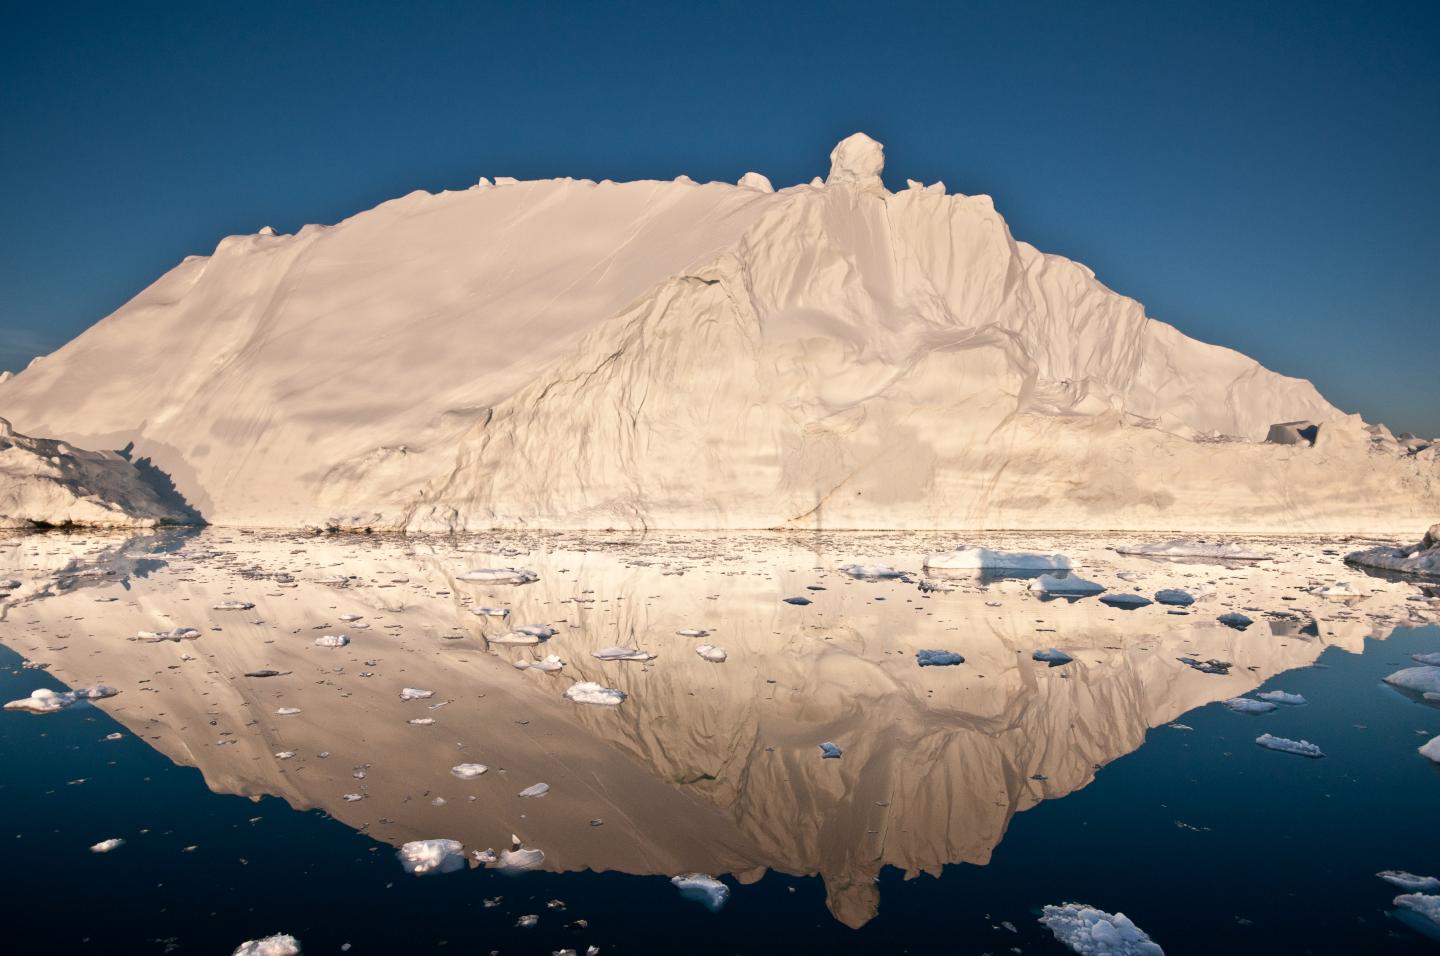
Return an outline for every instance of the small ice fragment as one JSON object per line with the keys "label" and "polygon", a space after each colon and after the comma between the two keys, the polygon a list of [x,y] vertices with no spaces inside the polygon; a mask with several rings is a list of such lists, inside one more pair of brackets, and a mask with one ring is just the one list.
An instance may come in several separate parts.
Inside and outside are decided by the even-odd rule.
{"label": "small ice fragment", "polygon": [[513,664],[517,669],[531,669],[547,673],[559,672],[565,666],[565,662],[557,655],[551,654],[540,660],[534,661],[518,661]]}
{"label": "small ice fragment", "polygon": [[544,853],[537,849],[525,847],[521,840],[512,833],[511,847],[500,854],[499,862],[502,867],[513,869],[525,869],[537,866],[544,860]]}
{"label": "small ice fragment", "polygon": [[965,659],[961,654],[952,651],[932,649],[923,649],[916,652],[917,663],[919,667],[940,666],[951,666],[964,663]]}
{"label": "small ice fragment", "polygon": [[727,902],[730,893],[729,886],[709,875],[701,873],[687,873],[675,876],[671,880],[672,884],[678,888],[683,898],[701,903],[713,912],[718,912]]}
{"label": "small ice fragment", "polygon": [[812,601],[806,597],[800,596],[783,599],[784,603],[799,606],[811,605]]}
{"label": "small ice fragment", "polygon": [[1212,543],[1189,539],[1173,539],[1163,542],[1115,548],[1117,553],[1150,557],[1205,558],[1226,561],[1254,561],[1269,560],[1269,555],[1249,549],[1234,543]]}
{"label": "small ice fragment", "polygon": [[1118,593],[1116,594],[1106,594],[1100,597],[1099,601],[1105,605],[1127,610],[1132,610],[1151,605],[1153,601],[1138,594],[1130,593]]}
{"label": "small ice fragment", "polygon": [[549,785],[542,782],[531,785],[519,792],[518,796],[523,798],[538,797],[542,796],[549,792]]}
{"label": "small ice fragment", "polygon": [[530,914],[519,916],[515,924],[516,928],[532,928],[538,924],[538,915]]}
{"label": "small ice fragment", "polygon": [[510,612],[509,608],[483,606],[470,607],[471,614],[478,616],[505,618],[509,616]]}
{"label": "small ice fragment", "polygon": [[279,676],[283,676],[287,673],[273,668],[261,668],[245,672],[243,676],[255,678],[263,678]]}
{"label": "small ice fragment", "polygon": [[1155,600],[1162,604],[1174,606],[1188,606],[1194,603],[1195,597],[1183,589],[1163,589],[1156,592]]}
{"label": "small ice fragment", "polygon": [[538,575],[534,572],[527,570],[511,568],[499,569],[477,569],[464,572],[457,576],[459,580],[472,582],[496,584],[519,585],[531,583],[538,581]]}
{"label": "small ice fragment", "polygon": [[488,768],[486,765],[475,763],[462,763],[451,768],[451,773],[458,778],[463,779],[473,779],[478,777],[487,772]]}
{"label": "small ice fragment", "polygon": [[1055,938],[1080,956],[1164,956],[1162,948],[1122,913],[1111,914],[1084,904],[1067,903],[1062,906],[1048,905],[1043,908],[1040,922],[1050,929]]}
{"label": "small ice fragment", "polygon": [[864,580],[882,580],[905,579],[905,573],[889,566],[877,565],[850,564],[841,567],[839,571],[854,578]]}
{"label": "small ice fragment", "polygon": [[576,703],[610,706],[617,706],[626,699],[626,695],[619,690],[605,687],[597,683],[586,681],[582,681],[573,685],[564,692],[564,698]]}
{"label": "small ice fragment", "polygon": [[283,707],[276,710],[275,713],[278,716],[291,716],[299,714],[303,711],[299,708],[293,707]]}
{"label": "small ice fragment", "polygon": [[819,745],[822,755],[822,759],[837,759],[842,756],[843,750],[837,745],[832,742],[824,742]]}
{"label": "small ice fragment", "polygon": [[400,699],[407,701],[433,698],[435,692],[432,690],[419,689],[406,687],[400,693]]}
{"label": "small ice fragment", "polygon": [[1046,663],[1051,667],[1061,666],[1072,662],[1073,658],[1064,652],[1054,648],[1037,650],[1032,653],[1032,660]]}
{"label": "small ice fragment", "polygon": [[676,634],[679,636],[696,638],[701,637],[705,637],[709,635],[709,631],[704,629],[694,628],[685,628],[677,631]]}
{"label": "small ice fragment", "polygon": [[229,600],[218,603],[212,606],[214,610],[222,611],[235,610],[249,610],[255,607],[253,603],[244,601],[234,600]]}
{"label": "small ice fragment", "polygon": [[503,645],[522,646],[534,645],[548,639],[558,633],[555,629],[544,625],[522,625],[498,636],[486,638],[490,643]]}
{"label": "small ice fragment", "polygon": [[126,842],[120,838],[111,838],[102,841],[90,847],[91,853],[108,853],[122,846]]}
{"label": "small ice fragment", "polygon": [[599,660],[606,661],[638,661],[642,662],[653,660],[657,655],[639,649],[611,646],[592,652],[592,656]]}
{"label": "small ice fragment", "polygon": [[923,565],[926,569],[945,570],[977,570],[998,569],[1022,571],[1070,570],[1071,561],[1063,554],[1046,555],[1035,553],[997,551],[982,547],[973,547],[926,555]]}
{"label": "small ice fragment", "polygon": [[707,661],[713,663],[724,663],[727,659],[728,655],[725,649],[711,644],[703,644],[696,647],[695,650],[698,656]]}
{"label": "small ice fragment", "polygon": [[1252,619],[1245,615],[1237,612],[1231,612],[1218,616],[1217,621],[1223,625],[1238,630],[1243,631],[1254,623]]}
{"label": "small ice fragment", "polygon": [[293,758],[297,752],[290,750],[276,752],[274,755],[277,759],[286,760]]}
{"label": "small ice fragment", "polygon": [[148,643],[171,642],[178,642],[182,640],[195,640],[201,636],[199,630],[191,627],[177,627],[167,631],[154,632],[148,631],[138,631],[135,640]]}
{"label": "small ice fragment", "polygon": [[1406,871],[1386,870],[1375,874],[1380,878],[1400,888],[1410,892],[1431,892],[1440,891],[1440,879],[1433,877],[1416,875]]}
{"label": "small ice fragment", "polygon": [[350,623],[361,620],[363,616],[358,614],[350,613],[339,615],[339,619],[343,622]]}
{"label": "small ice fragment", "polygon": [[1222,701],[1223,705],[1234,712],[1255,715],[1272,712],[1277,709],[1278,705],[1272,702],[1255,700],[1243,697],[1238,697]]}
{"label": "small ice fragment", "polygon": [[314,642],[317,647],[338,648],[348,645],[350,641],[347,635],[339,634],[341,635],[326,635],[316,638]]}
{"label": "small ice fragment", "polygon": [[1107,589],[1098,583],[1084,579],[1074,575],[1059,577],[1048,574],[1042,574],[1030,583],[1029,590],[1043,594],[1067,597],[1078,597],[1102,593]]}
{"label": "small ice fragment", "polygon": [[1202,673],[1227,676],[1232,663],[1213,659],[1201,660],[1189,656],[1177,658],[1180,662]]}
{"label": "small ice fragment", "polygon": [[416,726],[429,726],[435,724],[435,719],[427,717],[416,717],[408,720],[407,723]]}
{"label": "small ice fragment", "polygon": [[1256,738],[1256,743],[1263,748],[1310,758],[1320,758],[1325,756],[1318,746],[1304,740],[1292,740],[1287,738],[1279,737],[1266,733]]}
{"label": "small ice fragment", "polygon": [[1291,706],[1301,706],[1308,703],[1304,696],[1279,690],[1273,690],[1256,694],[1260,700]]}
{"label": "small ice fragment", "polygon": [[119,693],[117,689],[104,684],[63,692],[57,692],[47,688],[41,688],[33,691],[30,697],[6,703],[3,709],[24,711],[34,714],[48,714],[58,712],[82,700],[109,698]]}
{"label": "small ice fragment", "polygon": [[231,956],[298,956],[301,952],[299,941],[293,936],[286,934],[276,934],[257,940],[243,942],[234,952]]}
{"label": "small ice fragment", "polygon": [[496,863],[499,858],[493,848],[488,848],[482,851],[472,851],[472,855],[475,860],[482,865],[488,866]]}
{"label": "small ice fragment", "polygon": [[464,859],[461,842],[448,839],[431,839],[404,843],[397,852],[397,856],[407,872],[416,875],[424,875],[436,872],[441,873],[453,872],[464,866]]}

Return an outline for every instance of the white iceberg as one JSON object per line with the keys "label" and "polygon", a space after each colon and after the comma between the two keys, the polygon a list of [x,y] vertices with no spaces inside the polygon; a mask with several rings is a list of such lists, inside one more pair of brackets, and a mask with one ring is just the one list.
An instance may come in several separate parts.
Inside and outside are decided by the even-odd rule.
{"label": "white iceberg", "polygon": [[1301,706],[1308,703],[1304,696],[1279,690],[1273,690],[1255,694],[1257,698],[1261,700],[1289,706]]}
{"label": "white iceberg", "polygon": [[1419,753],[1434,762],[1440,763],[1440,736],[1439,735],[1417,749]]}
{"label": "white iceberg", "polygon": [[1057,940],[1081,956],[1164,956],[1162,948],[1122,913],[1111,914],[1084,904],[1068,903],[1061,906],[1049,905],[1044,907],[1039,921],[1049,929]]}
{"label": "white iceberg", "polygon": [[1237,543],[1209,542],[1193,539],[1172,539],[1163,542],[1117,547],[1116,551],[1121,554],[1154,557],[1200,559],[1210,559],[1224,561],[1260,561],[1269,559],[1270,555],[1250,549]]}
{"label": "white iceberg", "polygon": [[617,706],[625,700],[626,695],[619,690],[605,687],[597,683],[586,681],[582,681],[573,685],[564,692],[564,698],[576,703],[606,706]]}
{"label": "white iceberg", "polygon": [[465,864],[462,845],[459,841],[448,839],[432,839],[407,842],[397,850],[397,856],[407,872],[416,875],[425,875],[433,873],[448,873],[462,868]]}
{"label": "white iceberg", "polygon": [[299,941],[293,936],[286,934],[276,934],[257,940],[244,942],[234,950],[232,956],[299,956],[301,949]]}
{"label": "white iceberg", "polygon": [[540,782],[532,785],[519,792],[518,796],[524,798],[540,797],[548,793],[550,788],[547,783]]}
{"label": "white iceberg", "polygon": [[1422,694],[1427,693],[1440,693],[1440,667],[1430,666],[1420,666],[1402,669],[1383,678],[1384,682],[1396,687]]}
{"label": "white iceberg", "polygon": [[1440,878],[1421,876],[1404,871],[1392,870],[1385,870],[1375,874],[1380,878],[1396,886],[1409,892],[1431,892],[1440,891]]}
{"label": "white iceberg", "polygon": [[1415,893],[1399,895],[1393,899],[1393,905],[1409,911],[1428,921],[1432,926],[1434,930],[1440,930],[1440,895],[1431,895]]}
{"label": "white iceberg", "polygon": [[711,644],[703,644],[695,647],[695,652],[703,659],[712,663],[721,663],[727,661],[728,655],[725,649]]}
{"label": "white iceberg", "polygon": [[1255,739],[1256,744],[1264,748],[1280,752],[1292,754],[1310,758],[1321,758],[1325,756],[1318,746],[1304,740],[1294,740],[1265,733]]}
{"label": "white iceberg", "polygon": [[93,853],[108,853],[124,845],[125,841],[120,838],[109,838],[91,846],[89,850]]}
{"label": "white iceberg", "polygon": [[433,690],[429,690],[406,687],[402,689],[399,695],[401,700],[410,701],[415,700],[428,699],[434,696],[435,692]]}
{"label": "white iceberg", "polygon": [[138,631],[135,640],[142,642],[150,643],[169,642],[178,642],[182,640],[197,640],[201,635],[198,629],[191,627],[176,627],[170,630],[153,632],[149,631]]}
{"label": "white iceberg", "polygon": [[117,689],[104,684],[61,692],[57,692],[46,688],[37,689],[27,698],[9,702],[4,705],[5,710],[25,711],[34,714],[48,714],[60,711],[82,700],[102,699],[114,696],[119,693]]}
{"label": "white iceberg", "polygon": [[1248,714],[1261,714],[1275,711],[1279,705],[1272,702],[1255,700],[1243,697],[1238,697],[1222,701],[1223,705],[1234,712]]}
{"label": "white iceberg", "polygon": [[339,634],[341,635],[325,635],[315,639],[314,644],[319,647],[336,648],[343,647],[349,644],[350,640],[347,635]]}
{"label": "white iceberg", "polygon": [[881,580],[902,579],[906,577],[905,573],[892,567],[883,565],[851,564],[840,567],[840,572],[854,578],[864,580]]}
{"label": "white iceberg", "polygon": [[712,876],[701,873],[687,873],[672,877],[671,883],[679,889],[683,897],[703,904],[712,911],[717,912],[724,906],[730,895],[729,887]]}
{"label": "white iceberg", "polygon": [[1440,578],[1440,522],[1428,530],[1419,545],[1410,547],[1379,547],[1348,554],[1345,558],[1346,563],[1424,577]]}
{"label": "white iceberg", "polygon": [[709,636],[709,631],[704,629],[694,628],[686,628],[675,631],[678,636],[696,638]]}
{"label": "white iceberg", "polygon": [[558,655],[552,654],[536,661],[516,661],[513,665],[516,669],[527,670],[534,670],[546,673],[560,672],[566,664]]}
{"label": "white iceberg", "polygon": [[924,558],[923,567],[928,570],[997,570],[1028,571],[1070,570],[1072,566],[1069,558],[1062,554],[1047,555],[1035,553],[998,551],[983,547],[971,547],[930,554]]}
{"label": "white iceberg", "polygon": [[463,763],[452,767],[450,772],[459,779],[475,779],[482,775],[488,771],[488,766],[477,763]]}
{"label": "white iceberg", "polygon": [[632,661],[645,662],[655,659],[656,655],[639,649],[612,646],[593,651],[591,656],[601,661]]}
{"label": "white iceberg", "polygon": [[236,600],[229,600],[217,603],[212,606],[213,610],[222,611],[237,611],[254,609],[255,605],[251,602]]}

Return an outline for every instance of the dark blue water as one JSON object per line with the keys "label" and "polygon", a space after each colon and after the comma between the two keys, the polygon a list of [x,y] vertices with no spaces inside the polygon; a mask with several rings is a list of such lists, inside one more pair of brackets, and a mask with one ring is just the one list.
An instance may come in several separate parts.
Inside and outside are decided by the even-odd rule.
{"label": "dark blue water", "polygon": [[[54,715],[0,714],[0,815],[6,829],[0,876],[7,952],[46,944],[56,953],[228,953],[240,942],[283,930],[300,938],[306,953],[356,953],[545,953],[595,944],[605,953],[937,953],[1066,953],[1035,920],[1041,905],[1075,900],[1127,914],[1170,953],[1426,953],[1440,948],[1389,914],[1396,890],[1373,875],[1382,868],[1440,875],[1440,768],[1416,754],[1416,747],[1440,731],[1440,710],[1391,690],[1379,678],[1409,663],[1409,653],[1440,649],[1440,629],[1431,627],[1367,643],[1363,656],[1328,649],[1315,667],[1283,674],[1266,685],[1304,694],[1311,705],[1250,718],[1211,704],[1179,719],[1194,729],[1154,728],[1141,749],[1108,765],[1090,787],[1017,816],[988,866],[949,866],[941,879],[883,874],[880,915],[858,931],[844,927],[825,910],[820,880],[769,875],[754,885],[739,887],[719,914],[682,899],[665,878],[599,874],[504,873],[478,869],[417,879],[403,873],[392,851],[318,812],[297,812],[275,798],[255,802],[209,792],[197,771],[176,766],[99,710],[84,704]],[[8,701],[57,682],[42,672],[19,670],[19,657],[0,649],[0,691]],[[1259,749],[1252,741],[1262,731],[1317,742],[1329,757],[1315,761]],[[92,854],[89,845],[117,835],[128,843],[108,855]],[[537,928],[514,928],[518,914],[539,914]]]}

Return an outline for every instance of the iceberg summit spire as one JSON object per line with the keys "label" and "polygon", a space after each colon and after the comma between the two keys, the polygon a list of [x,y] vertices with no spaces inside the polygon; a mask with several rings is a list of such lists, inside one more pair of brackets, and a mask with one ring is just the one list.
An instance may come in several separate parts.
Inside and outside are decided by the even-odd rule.
{"label": "iceberg summit spire", "polygon": [[851,184],[862,190],[884,190],[880,174],[884,166],[884,146],[863,132],[856,132],[838,143],[830,154],[831,168],[826,181],[827,185],[840,184]]}

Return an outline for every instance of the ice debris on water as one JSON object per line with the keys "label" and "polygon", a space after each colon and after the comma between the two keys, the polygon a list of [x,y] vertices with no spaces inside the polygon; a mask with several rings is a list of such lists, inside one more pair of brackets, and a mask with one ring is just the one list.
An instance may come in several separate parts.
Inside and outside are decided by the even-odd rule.
{"label": "ice debris on water", "polygon": [[822,759],[837,759],[842,756],[843,750],[837,745],[832,742],[824,742],[819,745],[822,755]]}
{"label": "ice debris on water", "polygon": [[510,869],[526,869],[538,866],[544,859],[544,853],[538,849],[526,847],[517,835],[512,834],[510,848],[500,853],[499,858],[500,866]]}
{"label": "ice debris on water", "polygon": [[1074,575],[1060,577],[1043,573],[1029,584],[1029,590],[1044,595],[1053,595],[1063,597],[1080,597],[1102,593],[1106,590],[1104,586]]}
{"label": "ice debris on water", "polygon": [[464,866],[463,846],[459,841],[448,839],[432,839],[407,842],[397,851],[397,857],[408,873],[419,875],[454,872]]}
{"label": "ice debris on water", "polygon": [[1060,906],[1048,905],[1044,907],[1039,921],[1049,929],[1057,940],[1081,956],[1164,956],[1162,948],[1122,913],[1111,914],[1084,904],[1068,903]]}
{"label": "ice debris on water", "polygon": [[925,557],[923,565],[926,569],[945,570],[997,570],[1030,571],[1068,570],[1072,567],[1070,560],[1063,554],[1044,555],[1035,553],[998,551],[982,547],[971,547],[930,554]]}
{"label": "ice debris on water", "polygon": [[191,627],[177,627],[170,630],[154,632],[148,631],[138,631],[135,640],[146,643],[177,642],[184,640],[196,640],[202,635],[198,629]]}
{"label": "ice debris on water", "polygon": [[299,708],[293,707],[280,707],[274,713],[278,716],[291,716],[300,714],[303,711]]}
{"label": "ice debris on water", "polygon": [[1440,929],[1440,895],[1431,895],[1416,893],[1397,895],[1393,901],[1394,905],[1412,913],[1428,922],[1427,930],[1434,936]]}
{"label": "ice debris on water", "polygon": [[543,796],[548,793],[550,788],[547,783],[540,782],[525,788],[517,794],[519,797],[526,798],[538,797]]}
{"label": "ice debris on water", "polygon": [[1223,705],[1234,712],[1248,714],[1261,714],[1275,711],[1278,705],[1272,702],[1255,700],[1243,697],[1237,697],[1222,701]]}
{"label": "ice debris on water", "polygon": [[1440,693],[1440,667],[1430,666],[1421,666],[1402,669],[1383,678],[1384,681],[1396,687],[1418,693]]}
{"label": "ice debris on water", "polygon": [[923,649],[916,652],[917,663],[919,667],[940,666],[952,666],[964,663],[965,659],[961,654],[952,651],[935,649]]}
{"label": "ice debris on water", "polygon": [[1061,666],[1072,662],[1073,658],[1064,652],[1054,648],[1036,650],[1032,654],[1032,660],[1045,663],[1052,667]]}
{"label": "ice debris on water", "polygon": [[28,712],[34,714],[48,714],[60,711],[82,700],[92,700],[112,697],[119,693],[118,689],[105,685],[95,685],[62,692],[57,692],[47,688],[37,689],[27,698],[9,702],[4,705],[4,710],[15,710]]}
{"label": "ice debris on water", "polygon": [[1291,693],[1280,690],[1273,690],[1255,694],[1261,700],[1289,706],[1300,706],[1309,703],[1303,695]]}
{"label": "ice debris on water", "polygon": [[228,611],[233,610],[238,611],[254,609],[255,605],[251,602],[235,600],[230,600],[217,603],[212,606],[213,610],[222,611]]}
{"label": "ice debris on water", "polygon": [[563,669],[565,662],[557,655],[553,654],[536,661],[516,661],[513,665],[516,669],[525,670],[535,670],[547,673],[557,672]]}
{"label": "ice debris on water", "polygon": [[537,573],[528,570],[511,568],[500,568],[498,569],[476,569],[463,572],[457,576],[459,580],[471,582],[496,584],[519,585],[533,583],[539,580]]}
{"label": "ice debris on water", "polygon": [[1098,600],[1103,604],[1125,610],[1133,610],[1148,606],[1154,603],[1149,599],[1134,593],[1103,594]]}
{"label": "ice debris on water", "polygon": [[850,577],[862,580],[903,580],[907,577],[905,573],[892,567],[883,565],[855,564],[841,566],[840,571]]}
{"label": "ice debris on water", "polygon": [[1234,543],[1213,543],[1190,539],[1172,539],[1164,542],[1120,547],[1116,548],[1117,553],[1150,557],[1205,559],[1228,561],[1256,561],[1269,560],[1270,556]]}
{"label": "ice debris on water", "polygon": [[91,846],[89,850],[93,853],[108,853],[124,845],[125,841],[120,838],[109,838]]}
{"label": "ice debris on water", "polygon": [[1417,749],[1419,753],[1434,762],[1440,763],[1440,736],[1439,735]]}
{"label": "ice debris on water", "polygon": [[450,772],[456,777],[462,779],[472,779],[477,778],[488,771],[488,766],[477,763],[463,763],[452,767]]}
{"label": "ice debris on water", "polygon": [[808,598],[801,596],[784,598],[784,603],[799,606],[804,606],[809,605],[813,602]]}
{"label": "ice debris on water", "polygon": [[506,618],[510,615],[510,609],[502,607],[475,606],[470,608],[470,612],[476,616]]}
{"label": "ice debris on water", "polygon": [[338,635],[325,635],[315,639],[314,644],[319,647],[336,648],[343,647],[349,644],[350,640],[347,635],[340,634]]}
{"label": "ice debris on water", "polygon": [[494,644],[520,646],[528,646],[537,644],[548,639],[558,633],[555,629],[545,625],[523,625],[513,628],[512,630],[494,637],[487,637],[488,642]]}
{"label": "ice debris on water", "polygon": [[1255,739],[1256,744],[1264,748],[1280,752],[1292,754],[1309,758],[1320,758],[1325,756],[1318,746],[1304,740],[1294,740],[1265,733]]}
{"label": "ice debris on water", "polygon": [[1440,891],[1440,879],[1433,877],[1417,875],[1406,871],[1392,870],[1384,870],[1375,874],[1380,878],[1400,888],[1410,892],[1431,892]]}
{"label": "ice debris on water", "polygon": [[232,956],[299,956],[301,950],[299,941],[293,936],[286,934],[275,934],[258,940],[246,941],[234,950]]}
{"label": "ice debris on water", "polygon": [[718,912],[726,903],[730,894],[729,887],[714,877],[703,873],[687,873],[675,876],[671,880],[672,884],[677,887],[684,898],[701,903],[713,912]]}
{"label": "ice debris on water", "polygon": [[1440,667],[1440,652],[1433,652],[1431,653],[1415,654],[1411,655],[1412,660],[1424,665]]}
{"label": "ice debris on water", "polygon": [[645,662],[655,659],[656,655],[639,649],[612,646],[599,649],[592,652],[592,657],[602,661],[632,661]]}
{"label": "ice debris on water", "polygon": [[426,699],[433,697],[435,692],[432,690],[419,689],[406,687],[400,693],[400,699],[407,701]]}
{"label": "ice debris on water", "polygon": [[626,695],[619,690],[605,687],[597,683],[588,681],[582,681],[573,685],[564,692],[563,697],[573,702],[577,703],[607,706],[617,706],[626,699]]}
{"label": "ice debris on water", "polygon": [[728,657],[727,651],[723,648],[710,644],[702,644],[695,648],[696,654],[706,661],[713,663],[722,663],[726,661]]}

